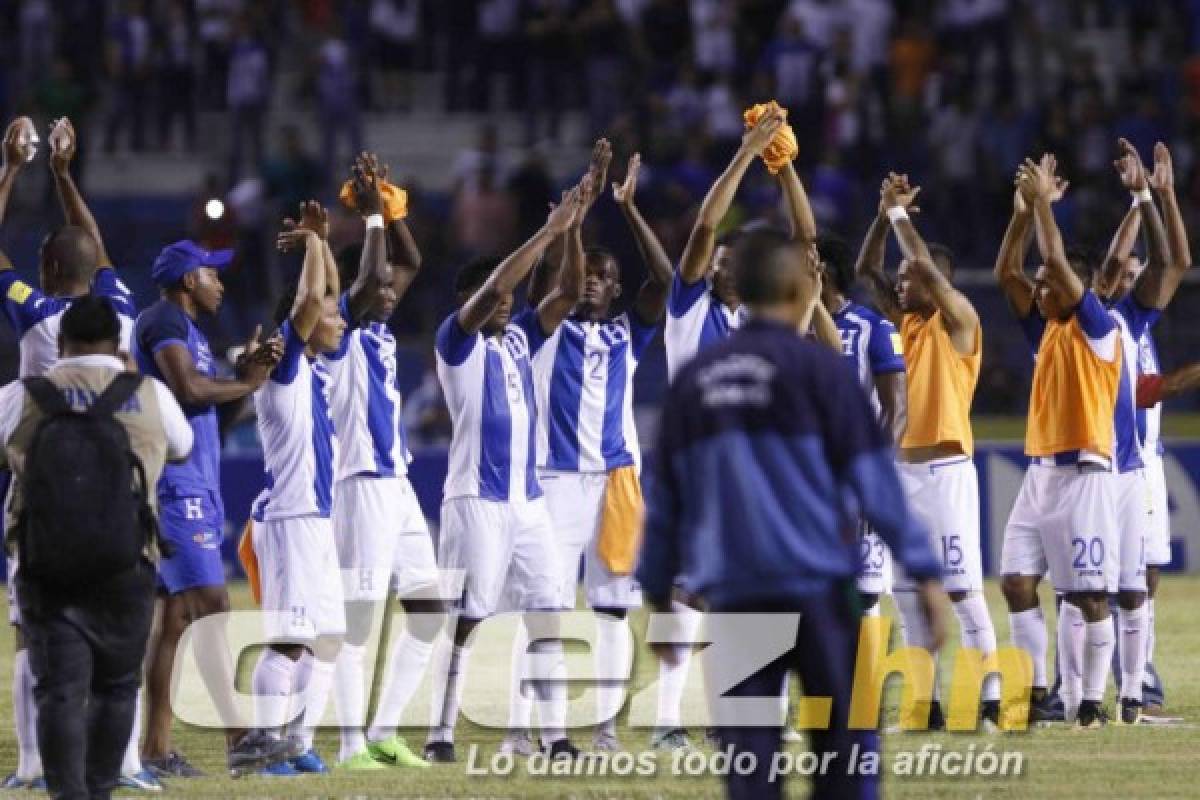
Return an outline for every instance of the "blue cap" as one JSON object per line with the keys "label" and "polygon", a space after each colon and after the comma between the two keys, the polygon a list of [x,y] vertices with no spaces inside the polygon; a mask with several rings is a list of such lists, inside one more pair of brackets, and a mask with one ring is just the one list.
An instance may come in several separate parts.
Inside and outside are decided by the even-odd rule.
{"label": "blue cap", "polygon": [[164,248],[154,262],[150,276],[160,287],[167,288],[174,286],[189,272],[202,267],[208,267],[220,270],[226,267],[232,262],[234,253],[230,249],[210,251],[190,240],[180,240]]}

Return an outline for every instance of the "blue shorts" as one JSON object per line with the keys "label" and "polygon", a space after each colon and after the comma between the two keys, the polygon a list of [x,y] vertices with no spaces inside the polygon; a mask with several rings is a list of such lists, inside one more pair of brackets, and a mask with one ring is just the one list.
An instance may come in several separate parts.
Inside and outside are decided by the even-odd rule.
{"label": "blue shorts", "polygon": [[160,583],[172,595],[193,588],[225,584],[225,572],[221,554],[224,518],[224,509],[218,492],[171,488],[158,492],[160,530],[162,535],[174,548],[172,557],[161,559],[158,567]]}

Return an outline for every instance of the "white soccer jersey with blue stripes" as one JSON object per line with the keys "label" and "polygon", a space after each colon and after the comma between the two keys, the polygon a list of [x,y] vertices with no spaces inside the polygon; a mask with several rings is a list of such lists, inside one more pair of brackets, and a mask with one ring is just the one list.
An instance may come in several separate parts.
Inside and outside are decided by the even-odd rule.
{"label": "white soccer jersey with blue stripes", "polygon": [[533,366],[538,410],[538,465],[546,469],[577,472],[606,472],[618,467],[633,465],[640,467],[641,457],[633,413],[633,376],[643,352],[653,337],[657,326],[644,324],[633,315],[625,313],[611,320],[596,323],[568,318],[538,351],[533,360]]}
{"label": "white soccer jersey with blue stripes", "polygon": [[537,417],[531,359],[546,341],[535,311],[527,310],[515,315],[501,337],[490,337],[462,330],[456,311],[440,325],[436,338],[437,370],[452,421],[453,430],[443,500],[466,496],[498,501],[526,501],[542,496],[536,473],[536,435]]}
{"label": "white soccer jersey with blue stripes", "polygon": [[667,308],[664,336],[669,380],[673,380],[678,371],[703,349],[726,338],[743,323],[745,313],[743,307],[732,311],[714,295],[707,280],[701,280],[691,285],[684,283],[676,270],[668,293]]}
{"label": "white soccer jersey with blue stripes", "polygon": [[348,294],[343,294],[339,306],[347,327],[340,350],[320,357],[332,379],[331,406],[338,433],[339,452],[335,470],[335,481],[358,475],[389,477],[406,475],[410,455],[402,419],[402,396],[396,384],[397,374],[396,340],[386,324],[377,322],[355,322],[348,312]]}
{"label": "white soccer jersey with blue stripes", "polygon": [[[1162,403],[1160,402],[1151,407],[1137,410],[1137,426],[1143,452],[1162,455],[1164,451],[1161,435]],[[1138,340],[1138,375],[1161,375],[1161,368],[1155,342],[1151,331],[1147,329]]]}
{"label": "white soccer jersey with blue stripes", "polygon": [[254,399],[259,437],[262,445],[266,472],[266,488],[254,503],[253,516],[258,522],[310,515],[329,517],[331,511],[334,461],[337,447],[329,402],[330,376],[320,360],[311,360],[304,355],[305,343],[298,337],[289,319],[283,326],[284,354],[266,382],[255,392]]}

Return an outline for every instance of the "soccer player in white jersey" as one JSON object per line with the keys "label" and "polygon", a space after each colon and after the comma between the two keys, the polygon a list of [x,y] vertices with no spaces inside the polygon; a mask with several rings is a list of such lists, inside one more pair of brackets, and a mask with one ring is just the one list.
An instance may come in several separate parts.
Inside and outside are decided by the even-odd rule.
{"label": "soccer player in white jersey", "polygon": [[[856,276],[847,244],[836,236],[825,234],[818,237],[817,246],[823,275],[821,304],[831,315],[840,335],[841,353],[852,365],[879,423],[896,447],[900,443],[906,423],[906,391],[905,368],[899,334],[893,324],[876,310],[853,301],[850,294]],[[878,597],[890,590],[891,572],[891,553],[878,535],[863,523],[860,527],[860,568],[857,583],[865,614],[879,615]],[[868,236],[864,241],[864,248],[873,244]],[[873,257],[865,251],[862,257]],[[873,243],[881,247],[884,242]]]}
{"label": "soccer player in white jersey", "polygon": [[[597,674],[623,674],[630,668],[633,641],[626,621],[628,609],[641,606],[640,591],[631,574],[633,552],[640,529],[642,502],[638,476],[642,459],[633,414],[633,377],[641,356],[659,328],[672,271],[671,263],[634,202],[641,157],[636,153],[629,162],[623,184],[613,184],[613,195],[633,233],[649,273],[628,311],[613,316],[610,309],[622,293],[619,265],[608,251],[595,248],[583,249],[579,218],[565,236],[570,258],[584,262],[585,278],[581,301],[532,359],[538,412],[538,472],[558,548],[563,609],[574,608],[581,558],[587,604],[596,614],[597,635],[594,656]],[[596,686],[597,714],[602,721],[594,736],[594,751],[620,751],[615,719],[625,692],[621,684]],[[508,733],[500,750],[528,754],[532,748],[527,732],[533,697],[517,683]],[[591,202],[603,189],[611,148],[601,139],[593,161]],[[524,653],[527,642],[517,644]]]}
{"label": "soccer player in white jersey", "polygon": [[[321,356],[332,378],[331,406],[338,432],[339,452],[335,468],[333,519],[347,605],[347,635],[339,656],[335,698],[341,733],[338,768],[370,771],[388,766],[428,766],[397,734],[397,725],[421,679],[430,656],[433,641],[444,620],[442,603],[437,600],[437,569],[431,536],[407,475],[409,454],[402,420],[402,400],[397,385],[396,341],[387,324],[420,269],[421,256],[403,219],[384,220],[380,191],[388,172],[371,153],[356,160],[351,179],[355,207],[364,220],[365,236],[357,276],[338,304],[349,329],[340,349]],[[405,610],[405,628],[393,634],[376,715],[365,735],[361,722],[365,717],[364,656],[376,609],[387,602],[391,590]]]}
{"label": "soccer player in white jersey", "polygon": [[[19,378],[43,375],[58,359],[58,323],[73,299],[91,291],[111,299],[121,324],[120,348],[129,352],[135,312],[131,294],[115,274],[96,223],[68,170],[76,150],[76,136],[68,119],[56,120],[48,137],[51,172],[67,224],[47,235],[41,246],[39,266],[39,288],[28,285],[17,276],[9,259],[0,253],[0,294],[3,298],[3,311],[19,340],[20,359]],[[37,744],[33,681],[21,633],[15,586],[16,558],[8,559],[9,622],[15,627],[16,654],[13,673],[13,704],[18,754],[17,770],[4,781],[2,788],[41,786],[42,770]],[[7,126],[3,144],[3,173],[0,177],[0,222],[3,218],[16,178],[32,153],[21,145],[27,118],[18,118]],[[136,744],[140,727],[140,702],[131,735],[132,742],[122,766],[121,785],[136,788],[158,787],[156,779],[142,769]]]}
{"label": "soccer player in white jersey", "polygon": [[[266,487],[252,506],[252,543],[257,558],[262,610],[274,613],[266,632],[271,641],[253,671],[252,686],[261,710],[256,723],[263,728],[273,705],[294,693],[302,693],[305,701],[293,759],[263,768],[263,774],[282,775],[328,771],[313,746],[314,731],[323,714],[333,680],[336,656],[345,628],[341,578],[331,520],[336,442],[329,402],[331,377],[317,355],[339,350],[346,324],[338,309],[338,279],[335,261],[327,254],[322,234],[327,226],[326,212],[317,202],[302,204],[299,224],[288,219],[277,243],[282,250],[304,247],[304,261],[297,288],[281,298],[275,313],[284,353],[267,380],[253,395],[266,471]],[[302,656],[310,661],[303,682],[297,680]]]}
{"label": "soccer player in white jersey", "polygon": [[[459,306],[438,328],[436,339],[437,370],[452,419],[453,431],[441,517],[438,565],[445,570],[462,570],[466,582],[457,601],[452,645],[435,658],[433,710],[425,757],[436,762],[455,761],[453,733],[461,697],[471,634],[480,621],[496,611],[504,594],[522,611],[556,611],[560,605],[560,582],[553,538],[536,470],[536,411],[531,361],[582,295],[583,265],[573,258],[560,272],[556,287],[536,306],[512,316],[513,294],[550,242],[567,231],[583,209],[582,194],[591,190],[587,176],[550,213],[543,227],[504,261],[476,260],[460,270],[455,287]],[[565,736],[566,693],[564,684],[546,679],[565,679],[565,664],[553,614],[529,614],[525,619],[539,666],[536,685],[543,741],[551,757],[572,757],[578,752]]]}

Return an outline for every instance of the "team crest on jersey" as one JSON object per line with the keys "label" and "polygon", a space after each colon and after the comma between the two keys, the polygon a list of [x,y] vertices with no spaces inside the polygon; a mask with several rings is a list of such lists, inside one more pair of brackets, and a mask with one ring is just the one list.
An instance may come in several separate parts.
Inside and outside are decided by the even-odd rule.
{"label": "team crest on jersey", "polygon": [[193,533],[193,542],[202,548],[212,550],[217,549],[218,545],[218,533],[209,531]]}

